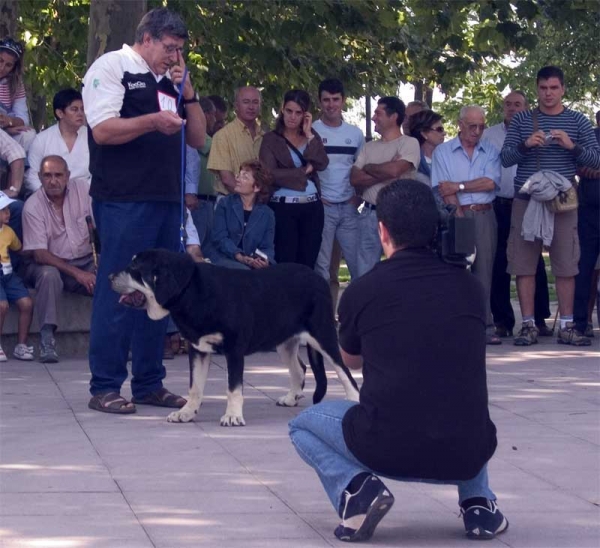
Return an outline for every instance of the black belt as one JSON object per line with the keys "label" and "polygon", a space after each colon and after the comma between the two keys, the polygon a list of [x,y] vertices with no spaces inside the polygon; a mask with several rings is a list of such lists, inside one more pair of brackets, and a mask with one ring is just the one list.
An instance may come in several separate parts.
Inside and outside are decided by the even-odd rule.
{"label": "black belt", "polygon": [[216,195],[198,194],[196,195],[198,199],[211,202],[216,202],[217,198],[217,196]]}
{"label": "black belt", "polygon": [[377,206],[366,201],[363,201],[362,206],[370,210],[375,211]]}

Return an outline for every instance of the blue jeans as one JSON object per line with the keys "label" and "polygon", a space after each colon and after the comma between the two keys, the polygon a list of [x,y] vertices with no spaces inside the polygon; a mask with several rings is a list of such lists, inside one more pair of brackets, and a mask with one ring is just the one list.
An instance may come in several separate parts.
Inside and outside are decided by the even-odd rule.
{"label": "blue jeans", "polygon": [[[346,400],[342,401],[332,401],[315,405],[303,411],[289,423],[291,441],[302,459],[316,471],[335,510],[339,513],[343,493],[352,479],[361,472],[377,474],[355,458],[345,443],[342,428],[342,420],[346,412],[357,403]],[[441,481],[425,479],[384,476],[397,481],[430,483],[431,484],[454,485],[458,486],[459,504],[468,499],[476,497],[482,497],[496,501],[496,496],[488,486],[487,463],[475,478],[466,481],[458,480]]]}
{"label": "blue jeans", "polygon": [[334,239],[337,239],[341,249],[352,279],[358,276],[357,252],[358,224],[358,212],[353,204],[346,203],[324,204],[324,222],[321,245],[315,269],[326,281],[330,282],[330,265]]}
{"label": "blue jeans", "polygon": [[371,270],[380,260],[383,251],[379,237],[376,211],[363,207],[359,214],[358,231],[358,240],[357,253],[358,271],[357,276],[362,276]]}
{"label": "blue jeans", "polygon": [[180,209],[178,203],[152,202],[101,202],[93,200],[93,210],[101,244],[101,252],[93,303],[90,336],[89,360],[91,373],[90,390],[92,395],[119,391],[127,376],[127,358],[130,347],[132,352],[132,374],[131,387],[134,398],[140,398],[161,388],[166,372],[162,364],[163,346],[168,320],[154,321],[149,318],[145,310],[137,310],[120,305],[118,301],[119,295],[111,289],[108,275],[125,269],[135,253],[152,248],[161,248],[177,251],[179,246]]}

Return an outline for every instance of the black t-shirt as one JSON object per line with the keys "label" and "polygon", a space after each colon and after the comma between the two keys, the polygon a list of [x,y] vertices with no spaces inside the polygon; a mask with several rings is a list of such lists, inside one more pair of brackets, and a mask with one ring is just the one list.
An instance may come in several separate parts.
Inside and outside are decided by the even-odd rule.
{"label": "black t-shirt", "polygon": [[[128,142],[117,145],[98,145],[94,139],[93,132],[88,131],[88,140],[90,155],[90,171],[92,175],[90,194],[95,200],[120,202],[159,201],[179,203],[180,199],[182,146],[180,133],[169,135],[156,131],[148,132]],[[109,105],[119,110],[119,117],[124,119],[133,118],[166,110],[177,111],[180,117],[186,117],[183,104],[177,108],[178,91],[167,75],[157,80],[141,57],[127,46],[120,50],[106,54],[96,61],[86,76],[87,85],[98,85],[98,101],[102,102],[102,110],[110,111]],[[104,82],[118,79],[119,83],[111,88],[111,93],[103,91]],[[86,110],[92,111],[95,106],[86,104]]]}
{"label": "black t-shirt", "polygon": [[343,419],[344,438],[351,452],[362,462],[374,470],[386,475],[444,480],[472,479],[495,452],[496,444],[496,429],[489,416],[486,379],[485,350],[485,304],[483,287],[470,272],[444,263],[428,249],[400,251],[351,284],[344,293],[339,306],[341,347],[348,353],[363,356],[364,362],[360,404],[350,409]]}

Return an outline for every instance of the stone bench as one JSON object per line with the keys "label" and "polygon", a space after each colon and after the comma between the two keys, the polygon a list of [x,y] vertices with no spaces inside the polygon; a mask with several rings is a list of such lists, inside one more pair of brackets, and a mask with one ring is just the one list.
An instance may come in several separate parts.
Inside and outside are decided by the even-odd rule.
{"label": "stone bench", "polygon": [[[58,302],[58,316],[59,326],[56,333],[57,349],[60,358],[76,357],[83,358],[87,356],[89,344],[89,336],[92,305],[92,298],[82,295],[67,292],[63,292]],[[2,336],[2,347],[9,360],[13,360],[12,353],[17,341],[18,308],[12,303],[5,321]],[[34,301],[34,310],[33,319],[28,340],[29,344],[35,347],[34,353],[36,358],[39,354],[39,329],[35,309],[35,290],[30,289],[30,293]]]}

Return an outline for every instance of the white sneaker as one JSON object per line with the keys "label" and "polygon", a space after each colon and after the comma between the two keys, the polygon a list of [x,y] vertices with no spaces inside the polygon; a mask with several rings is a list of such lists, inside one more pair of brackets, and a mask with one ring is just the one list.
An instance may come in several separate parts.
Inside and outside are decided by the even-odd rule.
{"label": "white sneaker", "polygon": [[1,347],[0,348],[0,362],[5,362],[7,361],[7,357],[5,353]]}
{"label": "white sneaker", "polygon": [[34,359],[33,352],[33,348],[26,345],[27,344],[20,343],[16,345],[16,346],[13,352],[13,355],[16,359],[24,361],[31,361]]}

